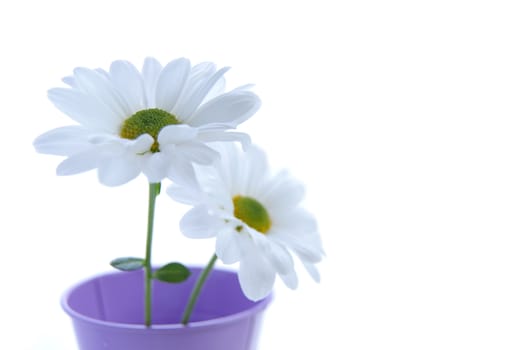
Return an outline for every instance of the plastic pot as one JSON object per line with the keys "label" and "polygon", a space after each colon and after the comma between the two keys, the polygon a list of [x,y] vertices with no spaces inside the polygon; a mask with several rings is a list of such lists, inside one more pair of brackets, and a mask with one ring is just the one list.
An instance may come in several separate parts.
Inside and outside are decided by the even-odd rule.
{"label": "plastic pot", "polygon": [[180,323],[183,312],[193,286],[200,273],[201,268],[191,268],[192,274],[188,280],[179,284],[171,284],[157,281],[153,281],[152,302],[152,327],[144,327],[144,271],[126,272],[115,272],[101,275],[77,284],[64,294],[61,306],[72,319],[78,345],[81,350],[256,350],[264,311],[271,300],[271,296],[258,302],[253,302],[247,299],[241,290],[236,273],[232,271],[215,269],[210,274],[203,288],[189,323],[186,327]]}

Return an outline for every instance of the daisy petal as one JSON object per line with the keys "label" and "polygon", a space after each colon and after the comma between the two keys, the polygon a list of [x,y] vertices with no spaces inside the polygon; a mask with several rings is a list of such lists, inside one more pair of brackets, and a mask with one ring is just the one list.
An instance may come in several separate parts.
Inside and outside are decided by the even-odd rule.
{"label": "daisy petal", "polygon": [[193,165],[189,162],[184,160],[179,157],[175,157],[175,159],[172,159],[170,169],[169,167],[167,177],[178,185],[187,187],[192,190],[199,188],[196,178],[195,171]]}
{"label": "daisy petal", "polygon": [[257,249],[252,252],[246,252],[246,253],[240,262],[239,272],[238,274],[241,287],[245,295],[252,301],[257,301],[262,299],[269,295],[272,290],[275,280],[276,274],[269,263],[261,254]]}
{"label": "daisy petal", "polygon": [[297,207],[294,209],[275,214],[274,218],[280,226],[280,227],[290,232],[301,233],[313,233],[318,231],[317,222],[315,218],[311,213],[301,207]]}
{"label": "daisy petal", "polygon": [[232,90],[235,91],[246,91],[251,90],[254,86],[254,84],[245,84],[243,85],[238,87]]}
{"label": "daisy petal", "polygon": [[36,150],[41,153],[65,156],[69,156],[86,150],[91,147],[89,140],[89,131],[80,126],[65,126],[67,127],[62,127],[51,130],[43,134],[36,138],[33,144]]}
{"label": "daisy petal", "polygon": [[76,88],[77,86],[75,80],[76,79],[72,76],[67,76],[62,79],[63,82],[73,88]]}
{"label": "daisy petal", "polygon": [[320,283],[320,274],[318,270],[314,264],[308,262],[302,261],[304,266],[310,275],[313,279],[315,281],[318,283]]}
{"label": "daisy petal", "polygon": [[273,209],[276,213],[283,212],[289,208],[296,208],[304,198],[305,192],[304,186],[299,182],[291,178],[289,174],[285,171],[282,171],[274,177],[272,181],[267,184],[265,192],[261,197],[266,206]]}
{"label": "daisy petal", "polygon": [[100,68],[97,68],[93,70],[98,73],[105,78],[108,79],[110,78],[110,76],[104,69]]}
{"label": "daisy petal", "polygon": [[77,90],[62,88],[55,88],[48,91],[48,97],[57,108],[74,120],[86,127],[93,130],[103,131],[115,133],[120,123],[120,117],[105,105],[93,97],[84,94]]}
{"label": "daisy petal", "polygon": [[284,283],[287,287],[294,290],[295,289],[298,287],[298,278],[296,273],[293,269],[289,274],[283,275],[284,274],[279,274],[280,277]]}
{"label": "daisy petal", "polygon": [[286,275],[294,271],[294,264],[293,259],[290,253],[281,244],[272,242],[274,243],[269,245],[270,247],[269,252],[266,253],[270,261],[278,273]]}
{"label": "daisy petal", "polygon": [[188,59],[180,58],[167,64],[161,72],[157,83],[156,94],[156,106],[166,111],[171,111],[178,99],[185,85],[190,69],[190,63]]}
{"label": "daisy petal", "polygon": [[216,70],[216,66],[210,62],[204,62],[196,65],[191,68],[188,78],[187,84],[182,92],[180,97],[176,103],[176,104],[171,112],[178,115],[177,111],[180,111],[182,106],[186,104],[189,99],[199,87],[213,75]]}
{"label": "daisy petal", "polygon": [[167,144],[179,144],[187,142],[195,138],[198,134],[198,130],[187,125],[183,124],[178,124],[176,125],[170,125],[163,128],[159,133],[158,137],[158,141],[161,147]]}
{"label": "daisy petal", "polygon": [[121,120],[131,113],[126,107],[127,106],[123,99],[115,90],[108,79],[104,74],[108,74],[105,72],[101,73],[94,70],[80,67],[74,70],[74,74],[77,86],[88,95],[95,97],[113,111],[115,115],[120,117]]}
{"label": "daisy petal", "polygon": [[324,254],[318,233],[306,231],[297,231],[293,229],[285,229],[282,227],[273,231],[273,240],[274,240],[290,248],[303,261],[314,263],[320,262]]}
{"label": "daisy petal", "polygon": [[199,126],[211,123],[227,123],[231,124],[235,127],[252,116],[259,108],[261,104],[260,99],[253,93],[249,91],[233,91],[214,98],[197,109],[186,122],[192,126]]}
{"label": "daisy petal", "polygon": [[143,85],[141,74],[134,65],[127,61],[120,60],[122,61],[114,61],[110,67],[110,78],[115,87],[119,90],[128,108],[129,114],[131,115],[142,109],[144,104]]}
{"label": "daisy petal", "polygon": [[201,191],[194,188],[189,188],[185,186],[181,186],[173,184],[167,188],[166,193],[174,200],[184,204],[192,205],[196,205],[204,202],[204,193]]}
{"label": "daisy petal", "polygon": [[108,157],[101,160],[98,169],[98,178],[101,183],[107,186],[118,186],[126,183],[138,176],[141,171],[140,160],[140,156],[127,154],[120,157]]}
{"label": "daisy petal", "polygon": [[154,183],[161,182],[164,177],[165,179],[169,165],[169,161],[166,155],[160,152],[158,152],[149,156],[144,163],[143,172],[147,176],[149,183]]}
{"label": "daisy petal", "polygon": [[127,148],[131,153],[138,154],[144,154],[149,151],[150,151],[153,143],[154,143],[154,139],[151,135],[147,134],[142,134],[134,140],[129,140],[131,141],[127,144]]}
{"label": "daisy petal", "polygon": [[180,104],[176,104],[176,106],[173,111],[179,118],[187,124],[189,117],[193,115],[195,111],[198,107],[203,101],[206,96],[216,83],[225,73],[228,69],[230,68],[226,67],[219,70],[213,75],[208,79],[200,84],[184,103]]}
{"label": "daisy petal", "polygon": [[[247,148],[245,156],[247,160],[247,178],[245,182],[246,187],[245,192],[251,190],[252,193],[260,198],[269,190],[267,185],[262,187],[262,183],[268,180],[268,162],[265,153],[260,149],[254,146]],[[266,202],[262,203],[268,208],[272,208]],[[289,193],[285,195],[289,197]],[[270,212],[271,216],[272,212]]]}
{"label": "daisy petal", "polygon": [[246,151],[251,143],[251,139],[249,135],[241,132],[231,132],[219,131],[213,130],[215,131],[200,131],[198,137],[200,141],[205,142],[226,142],[224,141],[233,142],[239,142],[242,146],[242,148]]}
{"label": "daisy petal", "polygon": [[99,155],[95,148],[90,149],[73,155],[61,162],[57,168],[57,175],[63,176],[68,175],[72,175],[77,174],[91,170],[97,167]]}
{"label": "daisy petal", "polygon": [[188,142],[178,147],[178,151],[188,155],[187,158],[192,160],[194,163],[206,165],[210,164],[216,160],[220,158],[220,154],[213,149],[201,143],[197,142]]}
{"label": "daisy petal", "polygon": [[202,103],[205,103],[223,93],[224,93],[226,85],[226,79],[222,76],[211,89],[205,97]]}
{"label": "daisy petal", "polygon": [[226,264],[232,264],[239,261],[241,256],[240,248],[236,236],[238,233],[231,229],[223,229],[218,232],[216,242],[216,247],[215,251],[219,258]]}
{"label": "daisy petal", "polygon": [[144,81],[145,104],[147,108],[155,108],[155,93],[158,80],[162,67],[160,63],[155,59],[150,57],[145,59],[142,72]]}
{"label": "daisy petal", "polygon": [[214,237],[216,235],[218,226],[218,220],[208,214],[207,207],[203,205],[192,208],[183,217],[180,222],[180,228],[182,233],[186,236],[190,238],[199,238],[197,239]]}
{"label": "daisy petal", "polygon": [[202,62],[193,66],[191,70],[189,78],[191,83],[195,84],[200,81],[207,79],[213,75],[214,74],[216,70],[216,66],[214,63],[210,62]]}

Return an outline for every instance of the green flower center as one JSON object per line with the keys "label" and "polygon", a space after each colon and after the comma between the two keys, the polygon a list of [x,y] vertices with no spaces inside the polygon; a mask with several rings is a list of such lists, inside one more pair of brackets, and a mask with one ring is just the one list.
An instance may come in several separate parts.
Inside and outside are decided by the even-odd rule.
{"label": "green flower center", "polygon": [[157,140],[157,137],[162,128],[169,125],[180,124],[180,121],[173,115],[163,110],[156,108],[149,109],[143,110],[137,112],[123,122],[120,132],[120,137],[133,140],[146,133],[152,136],[155,140],[151,147],[151,152],[159,152],[159,144]]}
{"label": "green flower center", "polygon": [[270,229],[271,225],[271,220],[267,211],[261,203],[254,199],[250,197],[242,196],[238,195],[233,197],[234,211],[234,216],[239,219],[252,228],[264,234]]}

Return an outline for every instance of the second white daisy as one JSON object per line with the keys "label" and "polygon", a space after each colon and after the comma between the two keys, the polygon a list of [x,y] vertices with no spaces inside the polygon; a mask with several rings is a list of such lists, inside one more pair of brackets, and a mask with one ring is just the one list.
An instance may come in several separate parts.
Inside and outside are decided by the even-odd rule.
{"label": "second white daisy", "polygon": [[322,258],[323,252],[315,218],[300,206],[304,193],[303,186],[284,172],[273,175],[269,171],[265,155],[262,151],[252,145],[245,153],[233,144],[217,147],[222,159],[211,166],[196,166],[199,189],[195,190],[172,184],[167,193],[174,199],[195,206],[181,219],[180,226],[182,233],[191,238],[205,238],[216,237],[216,254],[226,264],[239,262],[239,278],[242,289],[250,300],[260,300],[271,292],[277,274],[289,288],[296,289],[298,282],[291,252],[298,257],[315,280],[319,281],[319,275],[315,266]]}

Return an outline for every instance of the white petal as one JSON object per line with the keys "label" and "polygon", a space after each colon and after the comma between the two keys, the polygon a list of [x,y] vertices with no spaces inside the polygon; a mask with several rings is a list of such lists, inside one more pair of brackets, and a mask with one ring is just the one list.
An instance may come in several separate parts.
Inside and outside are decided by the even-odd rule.
{"label": "white petal", "polygon": [[310,275],[313,279],[315,281],[318,283],[320,283],[320,274],[318,270],[314,264],[304,261],[302,261],[304,265],[304,266]]}
{"label": "white petal", "polygon": [[212,163],[216,160],[220,158],[219,153],[213,149],[201,143],[197,142],[188,142],[177,147],[177,152],[181,152],[189,159],[193,162],[199,164],[207,165]]}
{"label": "white petal", "polygon": [[291,246],[290,249],[305,263],[319,263],[325,255],[324,252],[320,246],[318,246],[304,242],[304,244],[299,244],[295,246]]}
{"label": "white petal", "polygon": [[169,168],[170,162],[166,155],[160,152],[157,152],[146,157],[144,161],[143,173],[147,176],[149,183],[154,183],[161,182],[165,178]]}
{"label": "white petal", "polygon": [[83,127],[79,126],[65,126],[67,127],[62,127],[51,130],[41,135],[35,139],[33,144],[37,152],[48,154],[68,156],[87,150],[91,147],[89,140],[90,132]]}
{"label": "white petal", "polygon": [[189,59],[181,58],[172,61],[166,65],[161,72],[157,83],[156,94],[156,106],[166,111],[171,111],[175,105],[185,85],[190,69],[190,64]]}
{"label": "white petal", "polygon": [[217,82],[229,68],[225,67],[217,71],[216,73],[206,80],[197,83],[197,87],[189,97],[184,101],[180,104],[178,103],[172,111],[175,115],[177,115],[182,121],[187,122],[188,118],[193,115],[195,111],[198,107],[203,101],[205,97]]}
{"label": "white petal", "polygon": [[205,196],[201,189],[195,188],[190,188],[186,186],[182,186],[173,184],[168,187],[166,191],[169,196],[174,200],[181,203],[186,204],[193,205],[197,205],[204,202]]}
{"label": "white petal", "polygon": [[143,134],[133,140],[129,140],[131,141],[127,143],[127,149],[128,149],[130,153],[139,154],[143,154],[151,150],[152,144],[154,143],[154,139],[151,135],[147,134]]}
{"label": "white petal", "polygon": [[295,289],[298,287],[298,277],[295,271],[293,269],[290,273],[285,275],[281,274],[279,275],[287,287],[294,290]]}
{"label": "white petal", "polygon": [[202,205],[193,208],[184,215],[180,222],[180,228],[182,233],[189,238],[209,238],[215,236],[220,226],[217,218],[209,215],[206,206]]}
{"label": "white petal", "polygon": [[271,209],[278,213],[289,209],[293,209],[298,206],[304,197],[305,191],[303,184],[292,178],[289,175],[286,171],[283,171],[273,177],[266,185],[260,198],[262,202],[266,207]]}
{"label": "white petal", "polygon": [[111,78],[110,77],[110,76],[104,69],[100,68],[97,68],[93,70],[96,72],[107,79]]}
{"label": "white petal", "polygon": [[254,84],[245,84],[243,85],[238,87],[232,90],[235,91],[246,91],[251,90],[254,86]]}
{"label": "white petal", "polygon": [[259,108],[261,103],[259,98],[253,93],[249,91],[233,91],[217,97],[204,104],[192,114],[192,116],[185,122],[192,126],[199,126],[214,123],[228,123],[235,127],[252,116]]}
{"label": "white petal", "polygon": [[145,59],[142,71],[144,84],[144,96],[146,107],[151,108],[155,108],[155,95],[158,78],[162,68],[161,64],[155,59],[150,57]]}
{"label": "white petal", "polygon": [[271,208],[267,202],[263,201],[262,197],[268,190],[268,186],[262,187],[262,185],[267,181],[269,168],[265,152],[259,148],[253,146],[248,148],[246,152],[243,155],[246,160],[246,169],[244,172],[246,173],[245,186],[245,193],[253,195],[259,199],[266,208]]}
{"label": "white petal", "polygon": [[101,183],[107,186],[118,186],[126,183],[138,176],[141,171],[141,165],[140,156],[128,154],[118,157],[105,158],[101,160],[98,168],[98,178]]}
{"label": "white petal", "polygon": [[296,208],[277,213],[273,217],[274,222],[279,226],[281,230],[286,231],[293,232],[297,233],[301,235],[305,235],[315,233],[318,231],[317,223],[316,219],[313,214],[301,207],[296,207]]}
{"label": "white petal", "polygon": [[84,94],[77,90],[61,88],[55,88],[48,91],[48,98],[53,102],[56,107],[71,118],[89,129],[116,133],[120,124],[120,117],[105,105],[93,97]]}
{"label": "white petal", "polygon": [[243,193],[242,189],[246,189],[244,185],[246,181],[244,172],[245,160],[236,146],[230,143],[220,143],[213,146],[219,151],[221,156],[221,161],[215,164],[219,179],[226,185],[224,186],[230,190],[232,195],[235,195]]}
{"label": "white petal", "polygon": [[202,103],[205,103],[223,93],[224,93],[226,85],[226,79],[222,76],[211,89],[208,94],[204,98]]}
{"label": "white petal", "polygon": [[256,249],[252,252],[244,252],[244,256],[240,262],[239,273],[238,273],[240,284],[244,293],[250,300],[257,301],[262,299],[269,295],[272,290],[275,280],[276,274],[271,265]]}
{"label": "white petal", "polygon": [[158,141],[162,150],[163,145],[170,144],[179,144],[190,141],[195,138],[198,133],[198,130],[187,125],[183,124],[179,124],[175,125],[170,125],[165,127],[159,132],[158,137]]}
{"label": "white petal", "polygon": [[57,175],[72,175],[88,171],[93,169],[97,167],[98,165],[99,154],[95,148],[92,148],[86,151],[72,155],[68,158],[61,162],[57,168]]}
{"label": "white petal", "polygon": [[[249,179],[251,172],[250,166],[251,161],[247,153],[241,151],[241,149],[234,144],[230,143],[222,143],[213,145],[220,151],[222,161],[218,165],[221,176],[227,184],[228,183],[233,195],[237,194],[250,195],[256,198],[258,197],[254,195],[253,190],[248,185],[256,179]],[[251,193],[247,192],[251,189]],[[260,180],[260,173],[258,177]]]}
{"label": "white petal", "polygon": [[113,61],[110,67],[110,78],[115,87],[118,89],[127,105],[129,111],[133,114],[143,108],[144,104],[143,83],[142,78],[140,73],[134,65],[127,61]]}
{"label": "white petal", "polygon": [[77,86],[76,81],[75,83],[75,78],[72,76],[67,76],[62,79],[63,82],[73,88],[76,88]]}
{"label": "white petal", "polygon": [[[100,73],[91,69],[83,68],[81,67],[74,70],[75,79],[77,86],[87,94],[94,97],[113,111],[115,115],[120,117],[121,121],[130,114],[130,113],[124,100],[111,84],[107,77]],[[108,74],[105,71],[104,74]]]}
{"label": "white petal", "polygon": [[[300,229],[295,227],[293,219],[289,226],[274,223],[272,230],[268,234],[272,240],[279,242],[293,251],[304,261],[315,263],[320,261],[324,255],[324,253],[319,234],[315,231],[303,231]],[[298,224],[301,225],[300,219]]]}
{"label": "white petal", "polygon": [[251,139],[249,135],[241,132],[229,132],[221,130],[207,130],[205,131],[200,131],[198,138],[200,141],[207,142],[226,142],[224,141],[233,142],[239,142],[246,151],[251,143]]}
{"label": "white petal", "polygon": [[179,157],[175,158],[172,158],[170,167],[168,171],[167,177],[178,185],[186,187],[190,189],[198,189],[199,187],[196,177],[195,171],[191,162],[185,159]]}
{"label": "white petal", "polygon": [[239,261],[241,257],[241,253],[238,241],[237,235],[240,235],[236,231],[230,228],[225,229],[221,230],[217,233],[216,247],[215,251],[219,258],[226,264],[232,264]]}
{"label": "white petal", "polygon": [[210,62],[202,62],[193,66],[190,73],[190,77],[189,78],[191,83],[194,84],[210,77],[214,74],[216,70],[216,66],[214,63]]}
{"label": "white petal", "polygon": [[288,250],[278,243],[273,242],[269,246],[269,250],[266,254],[268,258],[278,273],[286,275],[294,271],[294,264],[293,259],[291,255]]}
{"label": "white petal", "polygon": [[244,228],[244,232],[248,232],[251,239],[252,246],[257,247],[258,251],[265,255],[265,256],[274,267],[276,269],[272,256],[272,251],[276,242],[271,241],[267,236],[256,230],[247,225],[240,220],[240,223],[243,223]]}
{"label": "white petal", "polygon": [[229,221],[233,218],[232,214],[234,209],[233,210],[232,195],[229,189],[225,186],[217,176],[217,174],[212,166],[193,165],[196,170],[196,175],[200,187],[198,191],[202,194],[201,201],[203,203],[207,203],[209,210],[219,217],[221,217]]}
{"label": "white petal", "polygon": [[[126,156],[126,150],[127,140],[116,138],[112,139],[101,139],[99,143],[96,144],[96,151],[100,154],[101,158],[116,157]],[[91,141],[96,143],[95,138]]]}
{"label": "white petal", "polygon": [[201,85],[211,77],[215,73],[216,69],[215,64],[208,62],[204,62],[196,65],[192,67],[188,78],[187,83],[183,90],[179,99],[171,112],[178,115],[177,111],[181,111],[181,107],[185,105],[189,99]]}

